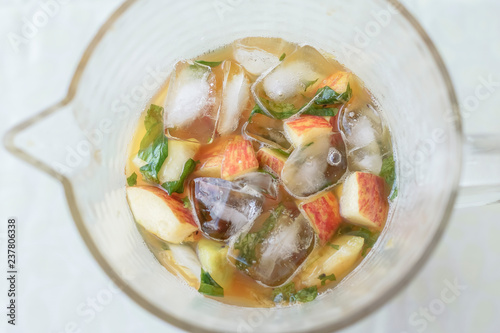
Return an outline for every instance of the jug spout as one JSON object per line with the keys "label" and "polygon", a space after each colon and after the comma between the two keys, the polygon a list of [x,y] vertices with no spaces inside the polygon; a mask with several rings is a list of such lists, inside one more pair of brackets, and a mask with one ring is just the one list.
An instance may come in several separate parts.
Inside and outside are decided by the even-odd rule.
{"label": "jug spout", "polygon": [[41,112],[35,116],[26,120],[7,132],[4,138],[4,144],[8,151],[37,168],[47,173],[60,181],[71,176],[86,166],[96,153],[92,143],[96,136],[91,133],[86,136],[79,126],[73,114],[73,102],[67,98]]}

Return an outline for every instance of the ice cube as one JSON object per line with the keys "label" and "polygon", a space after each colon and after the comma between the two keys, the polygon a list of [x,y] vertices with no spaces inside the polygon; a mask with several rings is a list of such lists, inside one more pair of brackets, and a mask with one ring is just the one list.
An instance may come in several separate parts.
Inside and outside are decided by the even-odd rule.
{"label": "ice cube", "polygon": [[278,216],[276,224],[272,230],[267,236],[256,248],[256,260],[254,264],[249,267],[247,271],[249,275],[258,281],[268,286],[274,287],[282,284],[292,277],[299,267],[305,260],[312,250],[314,246],[314,232],[303,215],[299,213],[295,213],[288,210],[286,210]]}
{"label": "ice cube", "polygon": [[222,95],[221,109],[217,128],[220,135],[226,135],[235,131],[238,127],[240,118],[243,112],[248,109],[250,98],[250,83],[241,66],[231,61],[225,61],[222,65],[222,69],[224,73],[224,77]]}
{"label": "ice cube", "polygon": [[250,120],[243,126],[243,131],[247,138],[251,140],[255,140],[267,146],[288,151],[291,147],[291,143],[287,140],[283,126],[283,122],[280,120],[274,119],[264,115],[258,114],[254,114]]}
{"label": "ice cube", "polygon": [[167,95],[165,101],[165,125],[170,136],[181,139],[188,140],[196,140],[200,142],[207,142],[214,136],[215,128],[220,106],[220,97],[216,88],[217,82],[221,77],[220,69],[213,70],[207,66],[195,63],[185,61],[181,61],[176,64],[173,73],[170,78]]}
{"label": "ice cube", "polygon": [[242,65],[249,74],[258,76],[279,64],[283,53],[285,56],[292,53],[295,51],[296,47],[277,38],[269,38],[249,37],[235,42],[233,48],[233,58]]}
{"label": "ice cube", "polygon": [[348,159],[349,169],[352,171],[360,171],[369,172],[378,175],[381,170],[383,161],[379,145],[375,142],[372,143],[362,148],[352,151],[348,155]]}
{"label": "ice cube", "polygon": [[253,173],[248,173],[236,179],[234,183],[244,186],[249,186],[262,193],[269,198],[276,199],[278,195],[278,182],[270,174],[263,172],[251,172]]}
{"label": "ice cube", "polygon": [[282,173],[282,180],[289,193],[296,197],[302,198],[307,197],[327,188],[336,185],[345,173],[347,168],[347,162],[344,144],[340,141],[334,140],[332,135],[320,137],[311,143],[301,147],[296,148],[285,163]]}
{"label": "ice cube", "polygon": [[252,92],[261,107],[271,115],[284,112],[288,113],[301,112],[311,100],[315,93],[314,88],[316,82],[321,82],[330,74],[336,72],[340,69],[338,65],[327,59],[319,52],[310,46],[303,46],[288,56],[274,68],[260,77],[252,87]]}
{"label": "ice cube", "polygon": [[234,59],[242,65],[250,74],[255,75],[260,75],[264,72],[270,68],[274,67],[280,63],[279,56],[270,53],[260,49],[253,47],[248,47],[240,44],[236,44],[234,48],[234,54],[233,52]]}
{"label": "ice cube", "polygon": [[380,145],[383,140],[383,125],[380,115],[372,105],[367,105],[355,110],[342,110],[341,115],[341,127],[344,134],[348,157],[348,163],[350,171],[363,171],[372,173],[377,175],[380,173],[382,165],[382,155]]}
{"label": "ice cube", "polygon": [[264,201],[264,197],[259,191],[248,185],[235,183],[217,178],[198,178],[192,181],[191,193],[195,211],[202,231],[211,238],[221,240],[225,240],[246,228],[250,228],[257,217],[260,215]]}

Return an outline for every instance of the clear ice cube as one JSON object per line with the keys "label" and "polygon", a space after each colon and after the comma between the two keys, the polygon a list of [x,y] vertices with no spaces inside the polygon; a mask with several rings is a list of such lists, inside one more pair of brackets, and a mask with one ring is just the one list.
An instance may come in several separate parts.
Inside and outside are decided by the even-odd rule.
{"label": "clear ice cube", "polygon": [[296,47],[285,44],[282,40],[275,38],[265,38],[267,39],[249,37],[238,41],[233,45],[233,56],[235,60],[243,66],[248,73],[255,76],[259,76],[263,73],[279,64],[281,55],[293,53]]}
{"label": "clear ice cube", "polygon": [[314,88],[316,82],[321,82],[329,75],[336,72],[340,69],[338,65],[327,59],[319,52],[310,46],[304,46],[299,48],[294,52],[286,57],[278,66],[263,75],[256,81],[252,87],[252,92],[260,107],[271,115],[294,112],[300,112],[304,110],[306,105],[310,103],[316,91]]}
{"label": "clear ice cube", "polygon": [[260,215],[264,201],[264,197],[261,193],[251,186],[232,182],[216,178],[205,177],[194,179],[191,185],[191,194],[194,207],[202,232],[214,239],[221,240],[225,240],[246,228],[250,228],[257,217]]}
{"label": "clear ice cube", "polygon": [[307,197],[327,188],[333,186],[339,182],[345,173],[347,168],[347,163],[345,147],[342,141],[336,140],[334,135],[331,135],[318,138],[310,144],[296,148],[285,163],[282,173],[281,178],[285,186],[289,193],[296,197],[302,198]]}
{"label": "clear ice cube", "polygon": [[287,151],[291,148],[291,145],[287,139],[285,133],[283,126],[283,122],[280,120],[274,119],[261,114],[254,114],[250,120],[243,126],[243,131],[247,139],[254,140],[262,144]]}
{"label": "clear ice cube", "polygon": [[262,172],[251,172],[253,173],[248,173],[236,179],[235,183],[243,186],[247,186],[251,187],[265,195],[267,197],[274,199],[278,197],[279,186],[278,181],[273,178],[270,174]]}
{"label": "clear ice cube", "polygon": [[258,244],[255,250],[256,258],[255,263],[247,269],[247,273],[256,280],[268,286],[275,287],[281,285],[291,278],[313,249],[314,245],[314,231],[302,214],[286,210],[278,216],[276,224],[272,230],[262,242]]}
{"label": "clear ice cube", "polygon": [[226,135],[232,133],[239,127],[241,115],[245,112],[249,114],[250,98],[250,83],[242,67],[236,63],[231,61],[225,61],[222,65],[224,76],[222,90],[222,96],[220,113],[217,128],[218,133],[221,135]]}
{"label": "clear ice cube", "polygon": [[380,145],[383,141],[384,129],[380,115],[373,105],[367,105],[355,110],[344,109],[341,113],[341,127],[343,131],[347,150],[349,169],[352,171],[366,171],[377,175],[380,173],[382,164],[382,154]]}
{"label": "clear ice cube", "polygon": [[196,140],[200,142],[207,142],[212,139],[215,133],[215,128],[220,106],[220,97],[217,88],[217,81],[220,81],[221,74],[221,70],[217,68],[213,69],[208,66],[186,61],[181,61],[176,64],[169,81],[167,94],[164,105],[165,109],[165,126],[169,135],[175,138],[187,140]]}

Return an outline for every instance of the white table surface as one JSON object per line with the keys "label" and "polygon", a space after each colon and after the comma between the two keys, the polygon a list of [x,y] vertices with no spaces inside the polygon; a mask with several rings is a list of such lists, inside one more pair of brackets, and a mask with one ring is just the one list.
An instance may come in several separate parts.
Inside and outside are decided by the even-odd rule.
{"label": "white table surface", "polygon": [[[65,203],[62,187],[56,181],[7,154],[4,148],[0,146],[0,269],[0,308],[5,309],[7,284],[3,277],[6,260],[6,219],[12,215],[18,218],[19,273],[18,290],[18,323],[16,327],[7,326],[4,311],[0,310],[0,332],[180,332],[139,307],[122,293],[115,293],[108,304],[91,309],[89,302],[110,286],[110,281],[93,259],[79,236]],[[498,256],[500,252],[500,204],[486,207],[457,210],[453,216],[447,233],[430,261],[405,290],[378,311],[344,332],[354,333],[361,332],[500,332],[500,266]],[[24,17],[30,18],[47,0],[0,0],[0,110],[1,114],[0,133],[57,101],[64,96],[80,56],[99,27],[121,1],[105,0],[69,1],[29,40],[19,46],[19,52],[14,52],[8,38],[10,32],[20,33]],[[461,101],[473,94],[482,77],[500,81],[500,2],[496,0],[407,0],[403,1],[428,31],[446,61]],[[485,131],[500,133],[500,89],[496,89],[465,122],[467,133]],[[425,319],[417,313],[436,303],[447,284],[456,281],[467,288],[440,312]]]}

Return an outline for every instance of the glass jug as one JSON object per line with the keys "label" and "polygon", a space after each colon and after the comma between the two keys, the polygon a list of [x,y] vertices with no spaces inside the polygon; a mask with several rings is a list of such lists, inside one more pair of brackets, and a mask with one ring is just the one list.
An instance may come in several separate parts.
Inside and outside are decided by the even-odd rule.
{"label": "glass jug", "polygon": [[[122,5],[102,27],[84,54],[64,100],[19,125],[7,133],[5,144],[11,152],[62,182],[73,218],[90,251],[107,274],[139,305],[169,323],[190,332],[330,332],[347,326],[380,307],[406,285],[426,261],[443,233],[460,188],[462,205],[476,205],[494,202],[500,198],[500,164],[499,141],[487,136],[473,138],[464,145],[456,96],[446,69],[432,42],[412,16],[397,1],[387,0],[272,0],[163,1],[129,0]],[[309,44],[330,53],[361,78],[380,103],[392,133],[398,165],[398,196],[384,232],[374,248],[357,268],[334,289],[310,303],[285,308],[263,309],[234,307],[205,298],[170,274],[156,260],[139,235],[126,201],[124,169],[128,144],[141,112],[166,78],[174,63],[248,36],[280,37],[292,42]],[[463,175],[461,164],[463,152],[468,154]]]}

